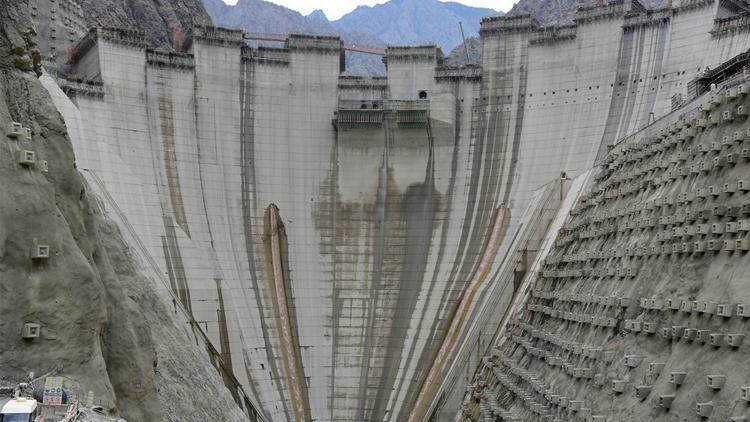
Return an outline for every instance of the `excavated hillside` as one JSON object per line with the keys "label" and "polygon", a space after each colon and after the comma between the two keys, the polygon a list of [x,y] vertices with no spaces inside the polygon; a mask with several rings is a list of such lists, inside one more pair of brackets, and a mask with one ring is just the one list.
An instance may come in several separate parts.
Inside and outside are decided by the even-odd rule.
{"label": "excavated hillside", "polygon": [[[41,71],[34,33],[25,2],[0,0],[0,125],[3,129],[0,159],[0,351],[0,378],[23,380],[29,372],[58,374],[71,381],[69,395],[79,397],[90,391],[109,413],[134,421],[183,420],[246,420],[214,367],[201,338],[195,336],[188,319],[174,307],[168,294],[143,272],[143,265],[129,247],[124,244],[117,227],[102,214],[98,199],[93,196],[76,169],[74,153],[63,121],[39,79]],[[25,340],[22,335],[24,324],[40,324],[40,336]],[[4,136],[12,122],[18,122],[31,131],[15,137]],[[40,246],[49,246],[49,256],[33,257]],[[34,152],[34,159],[20,162],[19,157],[28,157],[24,151]]]}
{"label": "excavated hillside", "polygon": [[747,256],[750,245],[750,168],[748,115],[750,84],[744,78],[736,79],[619,143],[600,163],[598,174],[565,223],[532,286],[526,306],[520,301],[514,320],[510,322],[501,342],[486,359],[463,412],[474,419],[498,416],[506,420],[665,420],[745,421],[750,414],[750,369],[746,364],[749,344],[745,341],[750,315],[750,296],[745,275],[750,267]]}

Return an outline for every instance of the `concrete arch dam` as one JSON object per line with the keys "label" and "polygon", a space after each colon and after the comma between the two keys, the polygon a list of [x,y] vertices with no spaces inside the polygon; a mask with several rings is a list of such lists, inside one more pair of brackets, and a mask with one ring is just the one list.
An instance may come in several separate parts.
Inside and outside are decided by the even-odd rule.
{"label": "concrete arch dam", "polygon": [[182,54],[146,50],[139,33],[101,28],[89,32],[73,53],[75,79],[45,82],[70,131],[79,165],[93,188],[105,192],[119,222],[131,229],[185,307],[195,317],[266,420],[420,420],[456,416],[466,384],[490,345],[516,287],[510,274],[524,274],[527,257],[533,257],[562,198],[575,184],[559,181],[562,171],[571,179],[586,173],[604,147],[670,111],[676,95],[684,94],[697,69],[716,65],[749,47],[747,33],[740,31],[726,36],[711,32],[722,3],[705,2],[681,9],[675,6],[667,19],[652,19],[644,13],[639,24],[621,3],[579,11],[575,26],[548,32],[527,16],[483,20],[484,59],[481,67],[451,68],[442,66],[442,53],[433,46],[387,48],[387,77],[343,77],[342,42],[335,37],[289,36],[283,48],[247,48],[240,31],[209,27],[196,27]]}

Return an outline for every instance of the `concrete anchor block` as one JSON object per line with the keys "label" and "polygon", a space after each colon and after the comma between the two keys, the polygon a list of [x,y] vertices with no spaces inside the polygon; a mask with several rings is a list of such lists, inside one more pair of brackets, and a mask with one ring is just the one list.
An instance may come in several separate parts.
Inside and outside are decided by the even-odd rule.
{"label": "concrete anchor block", "polygon": [[723,317],[731,317],[733,313],[733,306],[729,304],[718,304],[716,310],[716,315]]}
{"label": "concrete anchor block", "polygon": [[648,373],[653,376],[659,376],[663,370],[666,364],[667,363],[661,362],[652,362],[649,364],[649,368]]}
{"label": "concrete anchor block", "polygon": [[677,371],[675,372],[671,372],[669,381],[670,383],[676,385],[674,386],[679,386],[683,384],[687,375],[687,372],[681,371]]}
{"label": "concrete anchor block", "polygon": [[706,329],[702,330],[698,330],[696,340],[705,344],[710,342],[710,337],[711,333],[710,330],[704,330]]}
{"label": "concrete anchor block", "polygon": [[719,347],[723,344],[724,334],[720,333],[711,333],[709,337],[709,343],[710,345],[715,347]]}
{"label": "concrete anchor block", "polygon": [[625,392],[626,391],[628,382],[625,380],[613,380],[611,384],[612,391],[616,393],[617,394],[621,394]]}
{"label": "concrete anchor block", "polygon": [[696,405],[696,413],[700,416],[705,418],[709,417],[712,413],[714,407],[713,402],[709,401],[710,402],[698,403]]}
{"label": "concrete anchor block", "polygon": [[50,245],[40,245],[35,242],[32,248],[31,255],[31,260],[44,260],[49,259],[50,255]]}
{"label": "concrete anchor block", "polygon": [[750,386],[742,386],[740,389],[740,399],[747,402],[750,402]]}
{"label": "concrete anchor block", "polygon": [[653,299],[649,299],[648,304],[648,308],[652,310],[662,310],[663,305],[661,300],[652,298]]}
{"label": "concrete anchor block", "polygon": [[656,323],[654,322],[644,322],[643,325],[643,332],[649,334],[655,334],[657,331],[658,327]]}
{"label": "concrete anchor block", "polygon": [[592,378],[593,374],[593,369],[591,368],[575,368],[574,371],[574,375],[573,373],[574,378],[584,379],[588,379]]}
{"label": "concrete anchor block", "polygon": [[7,124],[5,133],[8,138],[15,139],[20,138],[25,136],[25,132],[22,124],[18,122],[11,122]]}
{"label": "concrete anchor block", "polygon": [[717,390],[723,388],[726,382],[726,376],[722,375],[708,375],[706,381],[709,388]]}
{"label": "concrete anchor block", "polygon": [[659,395],[659,406],[665,409],[670,409],[675,398],[675,394],[667,394],[665,395]]}
{"label": "concrete anchor block", "polygon": [[710,314],[714,314],[716,310],[717,305],[715,302],[705,301],[701,301],[700,304],[700,312],[703,313]]}
{"label": "concrete anchor block", "polygon": [[686,328],[683,334],[683,339],[690,341],[692,341],[696,339],[698,330],[694,328]]}
{"label": "concrete anchor block", "polygon": [[662,327],[660,331],[661,336],[666,339],[668,339],[672,337],[672,331],[671,327]]}
{"label": "concrete anchor block", "polygon": [[652,389],[652,385],[636,385],[635,388],[635,395],[638,399],[643,400],[645,400],[649,395]]}
{"label": "concrete anchor block", "polygon": [[746,318],[750,318],[750,305],[746,304],[737,304],[736,309],[736,315],[740,317]]}
{"label": "concrete anchor block", "polygon": [[627,367],[631,368],[635,368],[639,366],[643,359],[643,356],[637,355],[625,355],[624,360],[624,365]]}
{"label": "concrete anchor block", "polygon": [[34,323],[25,323],[22,328],[22,333],[21,337],[25,340],[32,340],[40,337],[41,329],[41,325]]}
{"label": "concrete anchor block", "polygon": [[728,346],[737,348],[741,346],[744,341],[744,334],[738,333],[734,333],[730,334],[725,335],[725,341]]}
{"label": "concrete anchor block", "polygon": [[36,154],[34,151],[26,150],[22,150],[18,152],[17,163],[22,166],[28,167],[33,166],[36,162]]}

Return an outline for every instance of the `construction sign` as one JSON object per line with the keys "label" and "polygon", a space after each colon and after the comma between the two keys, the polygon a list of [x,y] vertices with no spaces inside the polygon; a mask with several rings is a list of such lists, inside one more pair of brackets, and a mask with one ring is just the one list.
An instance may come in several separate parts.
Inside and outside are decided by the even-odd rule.
{"label": "construction sign", "polygon": [[43,400],[43,405],[62,405],[63,393],[63,377],[45,377]]}

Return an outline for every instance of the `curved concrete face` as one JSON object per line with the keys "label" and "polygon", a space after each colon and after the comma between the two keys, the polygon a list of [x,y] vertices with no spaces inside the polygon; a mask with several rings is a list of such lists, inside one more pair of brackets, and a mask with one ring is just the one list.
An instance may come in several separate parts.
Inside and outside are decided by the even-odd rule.
{"label": "curved concrete face", "polygon": [[[432,46],[392,55],[389,65],[405,94],[393,99],[384,80],[339,78],[341,48],[338,39],[299,37],[289,40],[286,49],[245,50],[233,40],[234,32],[208,30],[193,37],[190,55],[166,55],[141,49],[134,41],[101,31],[91,37],[88,51],[81,47],[78,74],[99,77],[102,84],[65,84],[74,104],[58,92],[55,99],[67,121],[78,152],[78,166],[104,187],[164,272],[186,308],[191,311],[270,420],[397,420],[403,416],[419,390],[463,291],[484,249],[499,201],[482,185],[498,185],[487,173],[501,154],[472,142],[472,114],[462,112],[478,103],[479,79],[469,72],[438,81],[434,76],[411,78],[421,68],[435,72],[439,51]],[[346,116],[378,116],[376,124],[347,122]]]}
{"label": "curved concrete face", "polygon": [[268,420],[422,420],[431,415],[453,418],[463,399],[465,387],[492,342],[506,310],[538,249],[569,185],[560,175],[576,176],[590,169],[610,144],[669,112],[699,68],[713,67],[747,48],[747,32],[709,32],[722,7],[706,1],[665,10],[667,17],[625,12],[622,3],[581,10],[573,27],[542,30],[530,17],[492,18],[483,21],[484,62],[481,68],[450,69],[440,66],[441,52],[431,46],[390,48],[386,55],[388,78],[340,78],[342,50],[339,38],[291,36],[281,49],[244,47],[241,32],[212,27],[197,27],[184,55],[145,51],[137,33],[98,29],[85,38],[74,53],[76,74],[85,82],[62,81],[64,92],[50,88],[71,133],[80,169],[109,197],[108,206],[123,218],[218,350]]}

